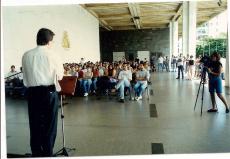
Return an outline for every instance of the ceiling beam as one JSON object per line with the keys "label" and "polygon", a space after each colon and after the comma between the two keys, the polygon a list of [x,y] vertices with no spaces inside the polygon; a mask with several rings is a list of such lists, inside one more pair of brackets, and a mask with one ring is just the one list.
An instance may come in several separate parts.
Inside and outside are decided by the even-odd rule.
{"label": "ceiling beam", "polygon": [[153,2],[155,3],[149,2],[140,2],[140,5],[145,5],[149,6],[156,5],[175,5],[175,2]]}
{"label": "ceiling beam", "polygon": [[163,7],[161,8],[167,7],[171,7],[169,8],[173,7],[177,7],[179,2],[171,3],[167,3],[162,2],[158,3],[148,3],[144,4],[146,3],[141,3],[140,6],[143,7],[151,7],[149,8],[154,7]]}
{"label": "ceiling beam", "polygon": [[141,15],[139,16],[143,17],[147,16],[145,17],[158,16],[165,16],[170,17],[176,14],[176,12],[175,11],[171,11],[165,12],[166,11],[161,11],[157,12],[159,11],[156,12],[152,10],[153,11],[145,11],[141,10]]}
{"label": "ceiling beam", "polygon": [[218,12],[223,11],[227,9],[227,6],[220,8],[214,7],[216,8],[199,8],[198,7],[197,12]]}
{"label": "ceiling beam", "polygon": [[169,20],[170,22],[170,17],[164,16],[152,16],[146,17],[142,16],[144,17],[141,16],[141,19],[144,20]]}
{"label": "ceiling beam", "polygon": [[109,23],[109,25],[113,27],[122,26],[133,26],[135,24],[131,23]]}
{"label": "ceiling beam", "polygon": [[94,17],[98,19],[100,25],[104,28],[109,31],[113,30],[114,29],[110,26],[108,24],[106,21],[100,19],[98,15],[93,11],[90,9],[85,6],[87,5],[81,4],[81,6],[94,16]]}
{"label": "ceiling beam", "polygon": [[143,22],[142,20],[142,24],[143,26],[146,25],[163,25],[161,24],[166,25],[170,22],[168,20],[167,22],[165,21],[151,22]]}
{"label": "ceiling beam", "polygon": [[137,29],[141,29],[140,18],[139,20],[140,16],[140,8],[138,4],[136,3],[128,3],[128,6],[130,13],[132,16],[133,21]]}
{"label": "ceiling beam", "polygon": [[176,13],[171,19],[172,21],[176,21],[178,18],[178,16],[180,16],[183,8],[183,4],[182,3],[180,4],[179,5],[177,9]]}
{"label": "ceiling beam", "polygon": [[[142,20],[142,18],[160,17],[158,18],[170,17],[171,15],[175,15],[176,12],[172,11],[174,12],[160,12],[162,11],[156,12],[152,12],[154,11],[148,12],[144,12],[142,11],[139,16]],[[113,19],[129,18],[132,18],[132,15],[127,13],[123,13],[119,14],[115,13],[113,14],[99,15],[99,18],[102,19],[106,20]]]}
{"label": "ceiling beam", "polygon": [[110,19],[120,17],[118,18],[122,17],[126,18],[127,17],[131,17],[131,15],[127,13],[121,13],[117,14],[119,13],[113,13],[115,14],[111,14],[99,15],[100,20],[101,19]]}
{"label": "ceiling beam", "polygon": [[91,4],[86,5],[87,8],[91,10],[102,10],[107,9],[105,10],[114,9],[127,8],[128,7],[127,3],[123,3],[119,4],[113,3],[115,4],[103,4],[89,5]]}
{"label": "ceiling beam", "polygon": [[114,30],[135,30],[135,26],[124,26],[122,27],[114,27]]}

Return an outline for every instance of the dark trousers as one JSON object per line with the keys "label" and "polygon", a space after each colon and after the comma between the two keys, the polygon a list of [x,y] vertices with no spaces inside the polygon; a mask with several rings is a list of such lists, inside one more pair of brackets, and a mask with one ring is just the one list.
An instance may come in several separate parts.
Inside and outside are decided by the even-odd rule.
{"label": "dark trousers", "polygon": [[180,66],[178,66],[178,78],[180,78],[180,71],[182,74],[182,80],[184,77],[184,71],[183,73],[184,69],[182,65]]}
{"label": "dark trousers", "polygon": [[58,94],[55,90],[54,86],[47,87],[43,86],[40,86],[36,87],[30,87],[28,90],[28,111],[29,115],[30,137],[30,142],[32,154],[33,157],[49,157],[53,155],[53,149],[56,137],[57,131],[58,106]]}

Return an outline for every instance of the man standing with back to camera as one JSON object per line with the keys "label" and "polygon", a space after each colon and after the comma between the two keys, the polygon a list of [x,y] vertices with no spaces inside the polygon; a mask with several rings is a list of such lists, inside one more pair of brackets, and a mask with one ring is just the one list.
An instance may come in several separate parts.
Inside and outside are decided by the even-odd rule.
{"label": "man standing with back to camera", "polygon": [[57,91],[60,91],[60,86],[57,80],[61,80],[63,75],[63,71],[62,64],[57,61],[51,53],[53,42],[53,36],[55,35],[50,29],[43,28],[38,31],[37,36],[37,47],[24,53],[22,59],[23,79],[24,84],[28,89],[28,112],[29,116],[30,136],[30,144],[32,153],[32,157],[49,157],[53,155],[53,149],[56,137],[57,131],[58,105],[58,95]]}

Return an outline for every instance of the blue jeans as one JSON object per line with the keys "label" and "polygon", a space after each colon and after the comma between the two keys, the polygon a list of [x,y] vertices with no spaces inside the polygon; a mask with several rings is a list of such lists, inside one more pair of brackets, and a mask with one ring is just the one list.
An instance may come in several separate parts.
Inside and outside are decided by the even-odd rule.
{"label": "blue jeans", "polygon": [[220,76],[216,77],[213,76],[209,78],[209,92],[213,94],[216,90],[216,93],[221,94],[223,92],[222,89],[222,80]]}
{"label": "blue jeans", "polygon": [[91,87],[92,81],[91,79],[83,79],[82,81],[83,83],[83,87],[84,93],[89,93]]}
{"label": "blue jeans", "polygon": [[158,63],[158,73],[160,69],[160,66],[163,73],[163,63]]}
{"label": "blue jeans", "polygon": [[139,97],[140,97],[145,90],[147,86],[147,82],[143,81],[137,81],[137,82],[134,86],[134,90],[136,95]]}
{"label": "blue jeans", "polygon": [[180,71],[182,74],[182,80],[184,77],[184,71],[183,73],[184,69],[183,65],[179,65],[181,66],[178,66],[178,78],[180,78]]}
{"label": "blue jeans", "polygon": [[97,77],[94,77],[93,84],[93,90],[96,90],[97,88]]}
{"label": "blue jeans", "polygon": [[119,93],[120,99],[124,99],[124,88],[126,87],[130,87],[131,85],[130,86],[130,81],[126,79],[119,81],[117,85],[117,89],[119,89]]}
{"label": "blue jeans", "polygon": [[225,80],[224,73],[221,73],[221,79],[224,80]]}

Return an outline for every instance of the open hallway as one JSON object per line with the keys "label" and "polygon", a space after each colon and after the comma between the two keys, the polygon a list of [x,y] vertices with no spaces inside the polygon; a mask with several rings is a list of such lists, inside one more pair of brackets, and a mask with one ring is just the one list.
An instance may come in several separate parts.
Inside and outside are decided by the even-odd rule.
{"label": "open hallway", "polygon": [[[162,153],[168,154],[195,153],[220,153],[229,152],[230,140],[228,140],[230,132],[229,114],[225,114],[225,110],[223,104],[217,99],[217,103],[220,112],[210,114],[206,112],[211,105],[210,97],[208,93],[207,84],[205,88],[203,116],[200,116],[200,107],[201,99],[198,99],[197,108],[194,113],[193,109],[199,85],[199,81],[176,80],[176,73],[152,73],[152,84],[150,88],[150,100],[144,97],[141,101],[129,101],[127,97],[124,104],[117,102],[115,96],[111,100],[105,97],[98,101],[95,96],[66,98],[69,104],[64,106],[65,123],[66,146],[76,148],[76,151],[69,154],[73,156],[125,155],[138,155]],[[16,153],[21,154],[30,153],[29,136],[29,130],[27,106],[26,100],[6,98],[6,119],[7,147],[8,153]],[[58,134],[54,150],[55,152],[61,148],[62,141],[61,134],[61,121],[59,118],[58,129]],[[225,97],[230,104],[230,98],[229,93],[225,89]]]}

